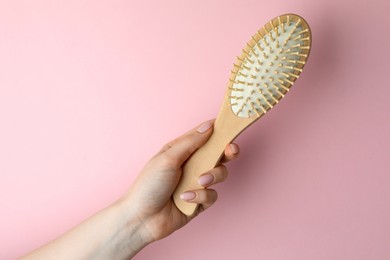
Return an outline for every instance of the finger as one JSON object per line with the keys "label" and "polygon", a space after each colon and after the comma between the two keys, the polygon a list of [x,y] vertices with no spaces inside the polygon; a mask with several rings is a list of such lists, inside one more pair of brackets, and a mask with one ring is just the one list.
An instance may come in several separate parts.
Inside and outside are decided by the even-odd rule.
{"label": "finger", "polygon": [[222,182],[226,179],[228,175],[228,171],[226,167],[226,166],[221,164],[221,165],[218,166],[214,168],[208,172],[204,174],[199,177],[198,182],[201,186],[206,187]]}
{"label": "finger", "polygon": [[227,145],[224,151],[224,154],[220,162],[223,163],[225,163],[231,161],[235,159],[239,156],[239,150],[240,150],[238,145],[234,143],[232,143]]}
{"label": "finger", "polygon": [[196,190],[183,193],[180,197],[184,200],[188,202],[193,203],[201,204],[202,208],[205,209],[209,208],[211,206],[215,203],[218,198],[218,194],[215,190],[211,189],[203,189],[201,190]]}
{"label": "finger", "polygon": [[176,164],[180,165],[184,163],[184,161],[188,159],[192,153],[204,144],[208,139],[212,133],[213,125],[214,120],[209,120],[199,126],[198,128],[194,129],[189,133],[183,136],[174,142],[170,143],[170,148],[166,149],[163,154],[171,160],[175,161]]}
{"label": "finger", "polygon": [[164,145],[159,152],[160,153],[162,153],[174,146],[174,145],[182,140],[188,135],[193,133],[197,131],[197,129],[203,125],[204,124],[208,122],[210,122],[214,123],[215,119],[210,119],[212,120],[209,120],[188,131],[179,137],[178,137]]}

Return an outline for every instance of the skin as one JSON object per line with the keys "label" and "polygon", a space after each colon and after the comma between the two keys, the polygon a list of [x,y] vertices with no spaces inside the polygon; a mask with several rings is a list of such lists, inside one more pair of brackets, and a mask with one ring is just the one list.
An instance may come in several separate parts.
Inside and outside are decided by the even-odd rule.
{"label": "skin", "polygon": [[184,226],[199,214],[214,204],[218,197],[217,192],[209,187],[217,183],[223,182],[228,175],[227,168],[222,164],[238,157],[239,147],[235,144],[229,144],[226,148],[220,165],[202,175],[199,179],[211,181],[202,185],[205,189],[186,192],[187,202],[201,204],[193,216],[186,216],[177,209],[171,196],[181,176],[181,167],[191,154],[204,144],[208,140],[213,130],[213,119],[204,123],[165,145],[145,166],[126,194],[113,204],[97,213],[60,237],[23,257],[20,259],[130,259],[148,244],[163,238]]}

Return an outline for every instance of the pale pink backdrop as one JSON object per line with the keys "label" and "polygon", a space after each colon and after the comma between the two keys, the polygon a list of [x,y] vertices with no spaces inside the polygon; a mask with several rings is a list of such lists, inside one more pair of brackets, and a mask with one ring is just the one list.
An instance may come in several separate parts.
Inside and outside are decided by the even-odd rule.
{"label": "pale pink backdrop", "polygon": [[252,34],[271,18],[287,12],[297,13],[306,18],[313,31],[313,45],[311,56],[303,74],[285,100],[236,140],[242,148],[241,158],[230,164],[230,178],[218,187],[220,197],[216,205],[190,224],[170,237],[145,248],[135,259],[265,259],[269,260],[390,259],[390,118],[389,49],[390,5],[388,0],[367,1],[313,0],[279,1],[184,1],[180,0],[160,1],[53,1],[49,0],[19,1],[0,0],[0,9],[0,259],[13,259],[56,237],[122,195],[145,163],[164,143],[217,114],[222,100],[230,70],[235,57]]}

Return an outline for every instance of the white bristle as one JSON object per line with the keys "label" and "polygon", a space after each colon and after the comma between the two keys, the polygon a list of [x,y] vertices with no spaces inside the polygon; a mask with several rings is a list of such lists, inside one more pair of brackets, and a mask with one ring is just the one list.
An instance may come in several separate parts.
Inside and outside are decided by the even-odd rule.
{"label": "white bristle", "polygon": [[301,19],[294,20],[293,17],[288,16],[283,18],[279,17],[267,25],[263,27],[263,31],[258,31],[255,36],[252,36],[251,40],[242,51],[244,56],[238,57],[238,64],[233,64],[236,69],[234,80],[229,81],[233,83],[230,88],[230,97],[231,108],[234,114],[240,117],[258,116],[265,113],[277,103],[283,97],[299,76],[310,48],[308,44],[310,39],[307,27],[303,27]]}

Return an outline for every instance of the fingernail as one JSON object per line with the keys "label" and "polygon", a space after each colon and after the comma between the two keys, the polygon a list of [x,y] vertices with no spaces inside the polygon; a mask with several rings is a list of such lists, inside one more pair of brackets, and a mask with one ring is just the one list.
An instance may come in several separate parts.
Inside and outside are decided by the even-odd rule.
{"label": "fingernail", "polygon": [[213,175],[209,174],[204,174],[206,175],[202,175],[198,180],[198,183],[202,186],[206,186],[212,183],[214,179]]}
{"label": "fingernail", "polygon": [[213,123],[214,122],[209,121],[204,123],[196,130],[200,133],[204,133],[206,132],[212,127]]}
{"label": "fingernail", "polygon": [[186,201],[194,199],[196,196],[197,195],[193,192],[184,192],[186,193],[182,193],[180,196],[180,197],[182,200],[186,200]]}
{"label": "fingernail", "polygon": [[238,153],[238,149],[235,144],[230,144],[230,147],[233,154],[237,154]]}

